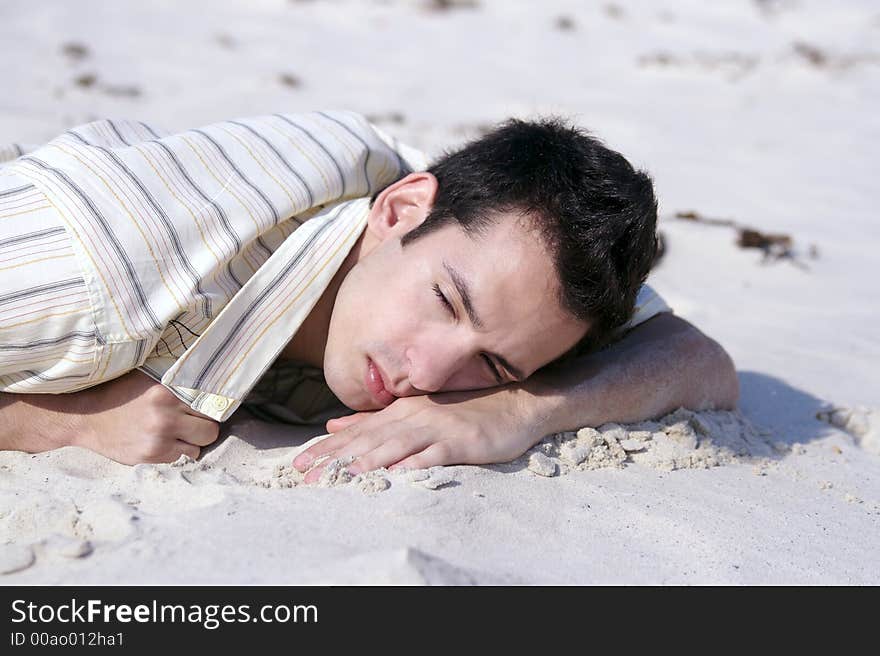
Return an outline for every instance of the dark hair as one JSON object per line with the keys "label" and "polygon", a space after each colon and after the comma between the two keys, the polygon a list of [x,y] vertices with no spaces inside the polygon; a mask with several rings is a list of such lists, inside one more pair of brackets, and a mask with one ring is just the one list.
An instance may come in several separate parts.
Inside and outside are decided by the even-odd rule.
{"label": "dark hair", "polygon": [[563,357],[599,349],[611,340],[614,330],[631,318],[638,290],[648,274],[657,249],[656,228],[657,204],[650,175],[636,169],[620,154],[610,149],[586,131],[567,124],[560,118],[553,117],[530,121],[510,119],[483,136],[440,158],[428,169],[440,183],[435,201],[425,221],[402,238],[403,247],[442,226],[456,222],[468,233],[479,234],[498,220],[500,212],[519,212],[532,218],[552,257],[560,283],[560,305],[578,320],[591,322],[591,328],[578,345]]}

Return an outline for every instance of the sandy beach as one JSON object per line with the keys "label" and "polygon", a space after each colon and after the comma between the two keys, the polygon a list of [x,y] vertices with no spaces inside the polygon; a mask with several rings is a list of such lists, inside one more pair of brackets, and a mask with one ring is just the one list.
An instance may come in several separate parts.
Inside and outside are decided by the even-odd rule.
{"label": "sandy beach", "polygon": [[880,11],[872,2],[732,2],[721,7],[690,0],[664,3],[319,1],[140,3],[11,2],[0,8],[0,46],[8,72],[0,105],[0,141],[38,144],[75,125],[100,117],[137,118],[178,130],[236,116],[330,108],[360,111],[391,135],[432,155],[456,145],[506,117],[553,113],[572,117],[655,178],[666,252],[648,280],[676,312],[722,344],[736,363],[742,395],[737,411],[679,411],[634,425],[607,424],[549,436],[512,463],[348,476],[335,468],[317,485],[306,485],[290,462],[303,447],[323,437],[323,427],[295,428],[236,415],[198,461],[128,467],[74,446],[39,454],[0,451],[0,584],[880,584],[880,297],[873,279],[880,230],[875,199],[880,120]]}

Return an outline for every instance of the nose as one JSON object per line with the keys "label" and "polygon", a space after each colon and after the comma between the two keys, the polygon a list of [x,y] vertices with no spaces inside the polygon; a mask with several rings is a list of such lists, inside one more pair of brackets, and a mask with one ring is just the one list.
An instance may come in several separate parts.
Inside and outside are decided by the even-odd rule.
{"label": "nose", "polygon": [[411,347],[405,352],[409,367],[409,382],[418,392],[431,393],[441,390],[454,374],[461,370],[469,359],[473,357],[472,349],[466,345],[456,344],[446,341],[428,346],[424,345]]}

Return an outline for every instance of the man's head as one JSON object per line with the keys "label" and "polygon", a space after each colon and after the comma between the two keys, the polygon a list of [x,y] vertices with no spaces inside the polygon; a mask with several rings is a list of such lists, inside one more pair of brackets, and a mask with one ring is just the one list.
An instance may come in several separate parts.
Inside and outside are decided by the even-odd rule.
{"label": "man's head", "polygon": [[376,194],[355,263],[344,278],[335,299],[324,357],[324,373],[329,386],[346,405],[355,409],[377,409],[394,400],[370,384],[379,370],[387,391],[396,396],[489,387],[526,377],[577,347],[599,347],[631,314],[639,287],[647,275],[656,249],[656,203],[650,178],[586,133],[553,118],[534,122],[511,120],[463,148],[440,158],[427,172],[413,173]]}

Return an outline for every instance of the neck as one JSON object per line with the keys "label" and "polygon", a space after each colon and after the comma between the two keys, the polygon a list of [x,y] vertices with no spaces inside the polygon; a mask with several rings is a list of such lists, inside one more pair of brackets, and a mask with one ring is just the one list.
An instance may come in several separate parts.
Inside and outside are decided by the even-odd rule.
{"label": "neck", "polygon": [[329,327],[337,294],[342,282],[350,270],[360,259],[365,235],[362,233],[334,276],[327,288],[288,344],[283,350],[280,357],[284,359],[297,361],[323,370],[324,355],[326,348]]}

